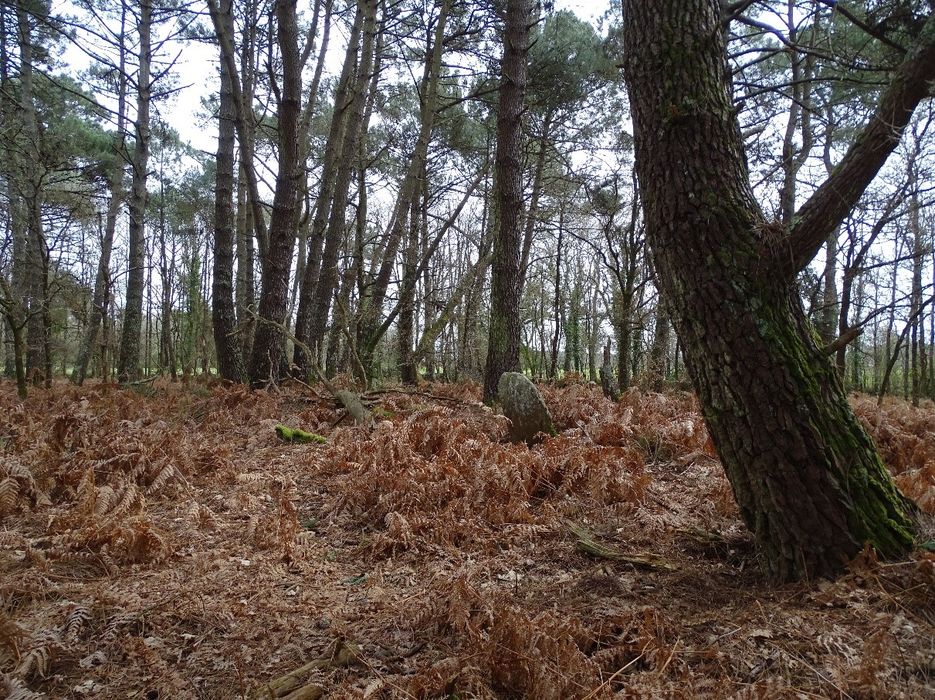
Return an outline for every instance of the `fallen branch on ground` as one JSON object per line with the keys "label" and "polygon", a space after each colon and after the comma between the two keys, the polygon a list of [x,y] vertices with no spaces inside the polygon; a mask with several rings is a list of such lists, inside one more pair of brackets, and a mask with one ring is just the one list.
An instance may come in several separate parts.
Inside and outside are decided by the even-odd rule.
{"label": "fallen branch on ground", "polygon": [[587,529],[570,521],[566,521],[567,528],[577,537],[576,546],[586,553],[599,558],[621,561],[639,566],[669,571],[675,571],[678,567],[674,564],[658,556],[649,553],[633,554],[628,554],[614,548],[598,543]]}

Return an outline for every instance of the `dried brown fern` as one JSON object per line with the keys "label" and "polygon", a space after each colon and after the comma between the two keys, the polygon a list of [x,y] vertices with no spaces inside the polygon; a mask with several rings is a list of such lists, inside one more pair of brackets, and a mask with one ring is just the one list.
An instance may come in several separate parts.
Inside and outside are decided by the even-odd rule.
{"label": "dried brown fern", "polygon": [[0,683],[0,688],[5,694],[5,700],[43,700],[46,696],[32,691],[27,688],[20,679],[15,676],[8,674],[3,674]]}

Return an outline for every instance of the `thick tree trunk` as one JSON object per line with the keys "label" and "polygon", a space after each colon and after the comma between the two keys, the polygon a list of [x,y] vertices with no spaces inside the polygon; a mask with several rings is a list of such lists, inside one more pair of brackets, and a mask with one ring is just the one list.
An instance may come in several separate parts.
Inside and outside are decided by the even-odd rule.
{"label": "thick tree trunk", "polygon": [[521,254],[522,239],[521,214],[523,207],[523,174],[522,121],[527,83],[527,56],[534,9],[530,0],[507,0],[497,124],[497,143],[495,160],[496,176],[495,186],[498,224],[495,229],[491,283],[491,303],[488,346],[483,393],[485,403],[490,403],[495,399],[499,380],[503,372],[518,371],[521,329],[519,306],[522,283]]}
{"label": "thick tree trunk", "polygon": [[[245,377],[242,348],[236,336],[236,311],[234,301],[234,244],[235,240],[233,202],[235,124],[235,109],[228,63],[220,61],[220,94],[218,119],[219,127],[216,167],[213,274],[212,281],[212,323],[219,373],[222,378],[234,382],[243,382]],[[228,34],[232,36],[234,32],[232,0],[221,0],[220,17]]]}
{"label": "thick tree trunk", "polygon": [[51,382],[49,350],[48,248],[42,222],[43,190],[43,178],[39,124],[34,99],[33,70],[33,40],[30,14],[26,3],[21,0],[16,6],[17,30],[20,55],[19,94],[20,100],[19,110],[25,142],[22,154],[17,158],[22,172],[22,191],[25,225],[21,230],[19,290],[26,323],[26,371],[34,383]]}
{"label": "thick tree trunk", "polygon": [[145,272],[145,226],[150,130],[150,103],[151,99],[150,68],[152,55],[151,42],[152,0],[141,0],[139,7],[138,31],[140,39],[137,82],[137,108],[135,142],[132,160],[132,183],[129,203],[127,291],[118,365],[118,380],[125,383],[140,377],[140,348]]}
{"label": "thick tree trunk", "polygon": [[275,11],[278,23],[278,40],[282,57],[283,73],[281,96],[277,113],[278,123],[279,159],[266,255],[262,261],[261,292],[258,313],[260,320],[255,334],[249,368],[249,379],[255,387],[278,381],[282,368],[284,341],[282,329],[285,323],[288,304],[289,284],[297,220],[298,150],[298,124],[301,94],[301,69],[298,47],[298,33],[295,0],[276,0]]}
{"label": "thick tree trunk", "polygon": [[[749,185],[741,137],[731,100],[717,0],[664,0],[655,4],[624,0],[626,75],[630,96],[636,146],[636,164],[647,229],[661,288],[684,349],[686,364],[745,522],[756,536],[767,573],[780,580],[836,574],[868,541],[884,556],[902,555],[913,543],[913,521],[908,503],[896,490],[873,445],[851,411],[840,380],[815,341],[796,294],[794,272],[808,262],[849,208],[892,147],[891,126],[905,104],[898,95],[894,113],[886,112],[887,95],[880,102],[889,122],[885,129],[876,127],[846,155],[842,167],[805,206],[790,235],[766,223]],[[924,92],[907,83],[896,86],[917,103]],[[832,183],[842,171],[852,180]]]}

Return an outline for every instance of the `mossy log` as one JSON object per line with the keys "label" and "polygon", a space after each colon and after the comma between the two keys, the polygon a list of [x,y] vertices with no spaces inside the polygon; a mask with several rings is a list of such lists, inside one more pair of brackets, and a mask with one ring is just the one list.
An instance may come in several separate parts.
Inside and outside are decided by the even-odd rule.
{"label": "mossy log", "polygon": [[275,427],[276,434],[283,440],[287,442],[300,443],[311,443],[324,444],[328,441],[324,436],[314,433],[310,433],[300,429],[290,427],[280,424]]}

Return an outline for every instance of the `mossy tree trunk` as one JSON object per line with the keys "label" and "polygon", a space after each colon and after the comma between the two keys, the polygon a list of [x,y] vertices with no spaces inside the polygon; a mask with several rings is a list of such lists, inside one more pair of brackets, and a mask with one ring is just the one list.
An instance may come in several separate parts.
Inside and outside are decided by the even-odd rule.
{"label": "mossy tree trunk", "polygon": [[684,350],[685,361],[745,522],[755,534],[767,573],[777,580],[833,575],[868,542],[884,556],[902,555],[913,543],[911,505],[897,492],[873,445],[851,411],[841,381],[819,346],[801,308],[794,279],[848,212],[892,150],[935,74],[935,20],[930,19],[881,99],[878,111],[834,172],[786,226],[767,223],[751,191],[740,133],[732,102],[717,0],[662,0],[657,3],[624,0],[626,75],[630,96],[636,147],[636,166],[647,231],[660,286]]}

